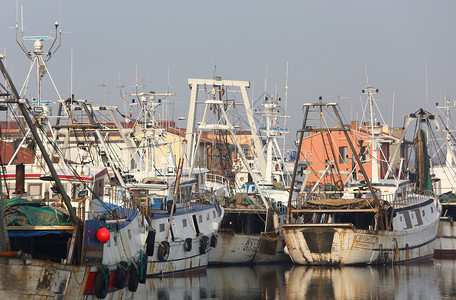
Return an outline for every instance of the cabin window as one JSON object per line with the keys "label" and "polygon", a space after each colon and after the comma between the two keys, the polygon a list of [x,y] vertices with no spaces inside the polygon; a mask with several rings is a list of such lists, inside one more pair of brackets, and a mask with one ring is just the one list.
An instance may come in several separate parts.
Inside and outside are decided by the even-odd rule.
{"label": "cabin window", "polygon": [[208,212],[207,215],[206,219],[209,220],[210,220],[210,216]]}
{"label": "cabin window", "polygon": [[212,211],[213,217],[214,219],[216,216],[216,215],[215,211]]}
{"label": "cabin window", "polygon": [[339,147],[339,163],[344,164],[348,162],[348,147],[346,146],[342,147]]}
{"label": "cabin window", "polygon": [[99,197],[102,197],[104,192],[104,180],[102,179],[100,180],[96,180],[94,184],[94,194]]}
{"label": "cabin window", "polygon": [[399,217],[400,222],[402,222],[402,216]]}
{"label": "cabin window", "polygon": [[165,230],[165,224],[163,223],[159,225],[159,230],[160,232],[164,232]]}
{"label": "cabin window", "polygon": [[179,193],[177,199],[178,200],[186,200],[191,198],[192,186],[184,186],[179,189]]}
{"label": "cabin window", "polygon": [[425,211],[423,209],[422,214],[422,216],[425,216]]}
{"label": "cabin window", "polygon": [[202,215],[199,215],[199,223],[202,223],[203,219],[202,220]]}
{"label": "cabin window", "polygon": [[128,238],[131,239],[131,231],[132,230],[128,229]]}
{"label": "cabin window", "polygon": [[187,227],[187,219],[183,219],[182,222],[183,227]]}
{"label": "cabin window", "polygon": [[28,187],[28,194],[31,196],[39,196],[41,195],[41,191],[42,185],[40,184],[30,184]]}
{"label": "cabin window", "polygon": [[433,213],[433,207],[431,207],[431,213]]}

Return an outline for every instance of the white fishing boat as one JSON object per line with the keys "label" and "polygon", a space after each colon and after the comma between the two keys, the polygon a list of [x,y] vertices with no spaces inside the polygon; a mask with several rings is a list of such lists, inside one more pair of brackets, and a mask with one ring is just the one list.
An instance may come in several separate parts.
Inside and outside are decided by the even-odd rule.
{"label": "white fishing boat", "polygon": [[[133,94],[138,98],[140,112],[138,116],[130,116],[130,121],[136,123],[130,127],[125,127],[125,123],[118,120],[115,114],[119,110],[112,106],[95,106],[84,100],[63,101],[64,106],[70,109],[72,118],[68,124],[61,123],[56,126],[62,135],[67,137],[63,148],[67,149],[72,160],[83,159],[91,164],[114,165],[117,176],[115,181],[125,182],[125,186],[132,195],[132,200],[144,207],[146,223],[148,228],[146,246],[145,246],[149,261],[147,276],[169,276],[198,271],[205,268],[208,263],[209,251],[217,246],[217,233],[223,214],[223,210],[214,197],[214,193],[206,189],[204,177],[208,170],[196,169],[190,172],[183,168],[183,158],[177,165],[170,142],[165,139],[166,131],[159,126],[154,114],[161,101],[156,98],[162,94],[150,93]],[[81,120],[77,123],[76,116]],[[85,140],[81,146],[80,140]]]}
{"label": "white fishing boat", "polygon": [[[201,138],[205,135],[214,135],[216,153],[210,163],[209,169],[214,169],[221,174],[225,174],[231,188],[226,192],[224,201],[225,215],[222,221],[219,233],[219,246],[212,251],[210,257],[210,263],[218,264],[237,263],[252,263],[257,256],[260,262],[289,260],[283,251],[283,244],[280,240],[279,231],[280,219],[285,217],[283,205],[277,204],[273,198],[263,191],[264,186],[272,187],[272,176],[263,176],[267,168],[272,169],[271,161],[268,166],[263,151],[263,146],[260,139],[247,94],[249,82],[225,80],[218,77],[214,79],[188,79],[191,90],[190,108],[188,117],[186,134],[187,148],[186,155],[191,158],[189,164],[190,171],[196,166],[199,155]],[[235,152],[246,175],[243,179],[236,180],[236,164],[233,152]],[[239,118],[246,118],[249,125],[247,129],[243,130]],[[244,141],[241,146],[241,135],[245,136],[246,132],[251,145]],[[251,156],[251,161],[258,165],[250,164],[246,156]],[[242,97],[242,101],[236,100],[239,93]],[[228,143],[234,146],[228,150]],[[288,192],[277,190],[279,194]],[[200,111],[197,107],[204,107]],[[248,187],[255,187],[248,191]],[[206,99],[197,99],[202,96]]]}
{"label": "white fishing boat", "polygon": [[[428,259],[433,256],[441,207],[439,202],[428,189],[430,184],[429,173],[420,167],[420,182],[414,186],[409,181],[381,179],[371,181],[366,173],[358,156],[359,150],[355,148],[350,136],[339,115],[336,103],[323,103],[320,97],[320,102],[304,104],[304,117],[298,149],[301,149],[302,141],[305,132],[317,133],[342,131],[349,148],[366,181],[346,185],[343,191],[317,191],[303,192],[296,202],[289,200],[288,220],[282,229],[290,257],[296,264],[313,265],[377,264],[400,263]],[[410,115],[408,122],[415,120],[420,124],[428,118],[429,114],[421,110]],[[373,135],[372,158],[378,157],[378,149]],[[419,130],[419,138],[423,141],[423,131]],[[425,143],[420,142],[422,151],[426,150]],[[421,156],[426,159],[425,151]],[[373,167],[373,172],[379,171]]]}
{"label": "white fishing boat", "polygon": [[[438,195],[442,206],[442,214],[440,220],[436,242],[435,253],[435,258],[456,258],[456,226],[453,221],[456,217],[456,168],[455,163],[456,159],[454,145],[455,145],[454,136],[454,130],[455,126],[452,122],[450,109],[456,107],[451,103],[449,98],[446,98],[443,106],[437,104],[437,108],[443,110],[445,118],[441,120],[443,131],[438,122],[434,121],[439,134],[435,134],[430,129],[430,135],[436,138],[432,141],[438,146],[434,147],[437,149],[433,155],[433,159],[431,169],[432,175],[436,183],[436,195]],[[446,150],[442,154],[441,150]]]}
{"label": "white fishing boat", "polygon": [[[2,168],[2,198],[1,204],[2,212],[0,262],[0,298],[5,299],[53,299],[57,298],[88,299],[111,297],[121,299],[129,298],[137,288],[139,282],[144,283],[146,278],[147,256],[143,250],[145,244],[146,230],[143,216],[135,203],[132,202],[121,185],[105,187],[108,172],[106,168],[95,168],[67,163],[58,153],[51,158],[48,151],[58,151],[58,147],[49,143],[51,139],[42,125],[46,124],[45,110],[39,102],[30,109],[26,99],[20,97],[7,72],[0,57],[0,69],[8,85],[2,87],[0,102],[4,103],[7,113],[17,108],[24,119],[15,119],[22,124],[24,141],[30,133],[32,143],[37,145],[34,164],[28,165],[19,165],[15,173],[12,163],[17,153],[13,153],[9,166]],[[46,66],[41,57],[42,41],[39,37],[35,42],[34,62],[41,66]],[[8,195],[9,199],[4,199],[3,195]]]}

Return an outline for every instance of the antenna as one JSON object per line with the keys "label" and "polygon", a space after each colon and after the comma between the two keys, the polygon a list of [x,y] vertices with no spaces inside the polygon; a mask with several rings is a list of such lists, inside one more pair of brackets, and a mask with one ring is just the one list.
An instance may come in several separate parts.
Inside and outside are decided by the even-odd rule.
{"label": "antenna", "polygon": [[[267,93],[267,87],[268,71],[268,65],[266,65],[265,81],[264,82],[264,97],[265,97],[266,97]],[[263,100],[264,102],[265,98]]]}
{"label": "antenna", "polygon": [[425,64],[425,89],[426,105],[426,109],[428,112],[428,70],[427,61]]}
{"label": "antenna", "polygon": [[393,91],[392,107],[392,114],[391,127],[393,130],[394,126],[394,110],[395,106],[394,108],[395,104],[395,91]]}
{"label": "antenna", "polygon": [[369,84],[368,75],[367,66],[365,63],[365,71],[366,83],[367,87]]}
{"label": "antenna", "polygon": [[[287,112],[288,93],[288,70],[289,72],[288,65],[288,60],[286,63],[286,68],[285,85],[285,99],[284,104],[285,110],[284,114],[288,113]],[[285,150],[286,138],[284,138],[283,141],[283,148],[282,152],[284,156],[285,154]],[[284,118],[284,128],[286,128],[286,122],[287,118]]]}
{"label": "antenna", "polygon": [[[58,90],[48,70],[46,62],[57,52],[61,45],[61,38],[62,30],[59,31],[59,23],[57,20],[54,24],[55,30],[55,37],[47,36],[24,36],[24,26],[23,7],[21,4],[21,42],[19,42],[18,12],[16,15],[16,42],[25,54],[31,61],[31,65],[26,79],[22,87],[21,92],[25,91],[29,81],[31,72],[34,66],[36,65],[37,71],[37,106],[41,108],[42,96],[41,85],[42,77],[46,74],[48,74],[50,79],[59,98],[62,99]],[[28,51],[24,44],[24,41],[34,41],[33,47],[33,51]],[[53,40],[51,45],[45,52],[43,49],[43,41]],[[59,43],[56,49],[52,51],[58,39]]]}
{"label": "antenna", "polygon": [[71,71],[70,78],[70,95],[73,101],[73,49],[71,46],[70,53],[70,67]]}

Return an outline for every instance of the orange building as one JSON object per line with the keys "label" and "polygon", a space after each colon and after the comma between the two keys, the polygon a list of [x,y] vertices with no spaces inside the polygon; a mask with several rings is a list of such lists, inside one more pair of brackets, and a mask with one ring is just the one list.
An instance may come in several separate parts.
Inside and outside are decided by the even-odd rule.
{"label": "orange building", "polygon": [[[306,188],[311,188],[318,182],[320,187],[328,189],[335,187],[341,188],[344,183],[350,179],[364,180],[354,154],[351,149],[343,131],[310,132],[303,140],[301,149],[301,153],[308,151],[312,153],[312,161],[308,168],[309,176],[307,181]],[[356,152],[369,178],[374,179],[384,178],[388,170],[390,159],[396,147],[401,147],[400,156],[397,161],[392,162],[394,172],[399,169],[401,158],[407,159],[408,148],[409,142],[401,145],[398,144],[401,130],[393,130],[394,136],[389,133],[390,131],[387,125],[380,125],[374,126],[372,136],[372,128],[365,122],[360,127],[356,121],[349,125],[344,126],[349,129],[348,133],[350,137]],[[373,147],[373,136],[374,135],[377,146]],[[301,160],[305,160],[302,153],[301,155]],[[373,168],[378,172],[372,172]]]}

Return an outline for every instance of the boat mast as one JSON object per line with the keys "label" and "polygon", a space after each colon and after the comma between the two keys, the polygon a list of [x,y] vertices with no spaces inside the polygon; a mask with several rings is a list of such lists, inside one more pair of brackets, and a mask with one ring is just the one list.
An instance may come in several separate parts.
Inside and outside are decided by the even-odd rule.
{"label": "boat mast", "polygon": [[365,90],[362,90],[363,94],[367,94],[368,96],[370,118],[371,136],[372,141],[371,144],[372,147],[371,152],[372,159],[371,182],[378,182],[379,178],[378,153],[378,145],[376,137],[374,131],[374,115],[373,111],[374,99],[374,94],[378,94],[378,89],[374,89],[374,87],[368,85]]}
{"label": "boat mast", "polygon": [[5,99],[5,102],[17,104],[38,146],[57,187],[69,212],[71,217],[74,224],[79,225],[81,221],[77,216],[69,198],[61,182],[55,169],[37,130],[36,126],[33,122],[29,114],[25,105],[26,102],[25,99],[20,99],[19,95],[2,61],[4,57],[2,54],[0,57],[0,69],[13,95],[14,99]]}

